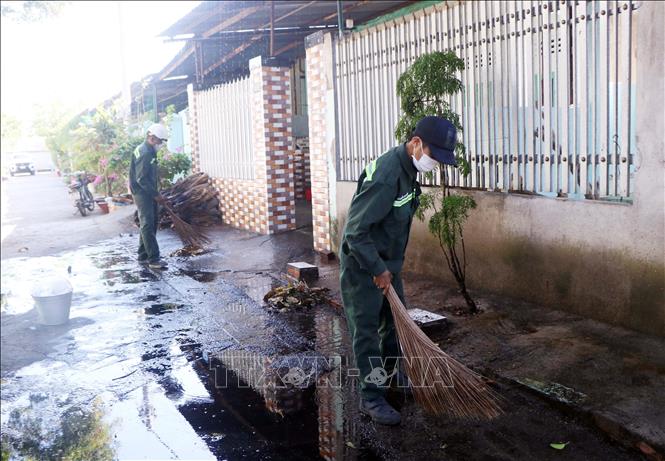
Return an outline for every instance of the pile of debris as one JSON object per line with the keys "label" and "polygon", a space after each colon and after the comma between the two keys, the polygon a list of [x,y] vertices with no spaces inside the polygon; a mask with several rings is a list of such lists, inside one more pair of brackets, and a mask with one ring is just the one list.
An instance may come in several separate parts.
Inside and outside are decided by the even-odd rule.
{"label": "pile of debris", "polygon": [[[181,219],[194,226],[209,226],[220,222],[219,201],[216,190],[213,186],[208,175],[201,172],[189,176],[179,181],[171,187],[160,192],[173,210]],[[163,209],[160,215],[160,227],[171,227],[172,222],[171,218]]]}
{"label": "pile of debris", "polygon": [[[214,188],[208,175],[202,172],[193,174],[180,180],[172,186],[160,192],[176,215],[189,224],[196,227],[204,227],[219,223],[221,219],[219,208],[219,201],[216,189]],[[160,207],[159,228],[170,228],[173,224],[173,220],[167,210]],[[134,218],[136,224],[138,225],[138,215],[136,212]]]}
{"label": "pile of debris", "polygon": [[197,256],[203,254],[210,252],[209,251],[198,246],[192,245],[188,245],[171,253],[170,256],[173,257],[184,257]]}
{"label": "pile of debris", "polygon": [[268,309],[280,312],[286,312],[291,310],[306,309],[325,303],[334,304],[327,294],[329,289],[321,287],[310,287],[304,282],[292,282],[287,285],[274,288],[269,291],[264,297]]}
{"label": "pile of debris", "polygon": [[132,194],[119,194],[121,195],[113,196],[111,201],[115,204],[125,205],[129,205],[133,204],[133,199],[131,195]]}

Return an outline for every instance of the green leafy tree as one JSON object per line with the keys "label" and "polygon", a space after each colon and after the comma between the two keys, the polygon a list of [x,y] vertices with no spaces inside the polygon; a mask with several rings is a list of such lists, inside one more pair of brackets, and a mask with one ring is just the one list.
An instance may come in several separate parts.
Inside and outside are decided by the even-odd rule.
{"label": "green leafy tree", "polygon": [[[54,160],[61,170],[67,171],[70,161],[72,170],[80,170],[96,174],[95,185],[104,188],[107,196],[127,192],[129,171],[132,156],[136,147],[145,140],[142,128],[127,125],[117,104],[109,107],[99,107],[90,113],[85,112],[72,117],[70,111],[65,111],[58,107],[41,107],[38,112],[40,115],[34,123],[34,130],[46,139],[47,145],[54,156]],[[180,178],[188,174],[191,168],[191,160],[187,155],[180,153],[172,153],[164,146],[157,155],[162,187],[168,187]],[[164,124],[169,127],[176,110],[171,105],[166,112]]]}
{"label": "green leafy tree", "polygon": [[3,112],[1,115],[1,125],[0,129],[1,141],[1,147],[3,153],[14,148],[18,139],[20,139],[22,135],[22,125],[19,119],[9,114]]}
{"label": "green leafy tree", "polygon": [[132,156],[136,148],[143,142],[143,138],[134,136],[130,136],[119,144],[111,153],[109,157],[100,158],[100,167],[99,172],[106,186],[107,194],[109,196],[127,192],[128,186],[129,170]]}
{"label": "green leafy tree", "polygon": [[46,145],[50,152],[54,163],[59,170],[64,171],[69,170],[69,147],[73,141],[71,135],[72,130],[78,126],[81,120],[81,116],[76,116],[72,108],[62,103],[55,103],[46,105],[36,105],[33,111],[36,115],[32,127],[33,131],[38,135],[44,138]]}
{"label": "green leafy tree", "polygon": [[[106,193],[111,196],[114,191],[126,190],[126,183],[123,188],[122,177],[128,174],[121,169],[128,169],[127,145],[131,140],[118,109],[114,105],[108,108],[100,107],[91,113],[84,112],[72,117],[70,111],[51,106],[38,108],[39,115],[34,123],[33,129],[44,138],[57,166],[63,171],[80,170],[100,175],[94,184],[98,185],[104,183],[106,187]],[[139,144],[134,140],[134,144]]]}
{"label": "green leafy tree", "polygon": [[[400,98],[403,114],[398,122],[395,132],[397,139],[403,141],[407,140],[420,119],[429,115],[440,116],[452,122],[461,134],[463,129],[459,115],[450,108],[450,98],[463,89],[462,83],[456,76],[458,72],[464,69],[464,62],[451,51],[430,53],[420,56],[399,78],[397,84],[397,93]],[[424,222],[427,214],[431,213],[428,223],[428,229],[437,239],[447,264],[471,313],[478,313],[477,305],[468,292],[466,282],[467,258],[463,232],[470,210],[476,208],[476,204],[472,197],[462,195],[452,194],[447,167],[441,167],[441,187],[421,195],[421,203],[416,216]],[[467,176],[470,170],[468,163],[464,158],[465,148],[462,142],[458,142],[456,149],[456,158],[462,175]]]}
{"label": "green leafy tree", "polygon": [[399,78],[397,84],[397,92],[400,98],[403,114],[398,123],[395,131],[396,137],[400,140],[407,140],[419,120],[428,115],[436,115],[450,120],[461,132],[462,128],[459,115],[450,108],[450,97],[463,89],[463,85],[460,80],[456,77],[456,73],[464,69],[464,62],[452,52],[433,52],[419,57]]}
{"label": "green leafy tree", "polygon": [[2,1],[0,8],[0,13],[2,17],[17,22],[24,23],[37,22],[60,14],[70,2],[66,1]]}
{"label": "green leafy tree", "polygon": [[119,144],[125,141],[126,137],[122,120],[117,110],[113,108],[107,109],[100,106],[93,115],[83,117],[78,127],[71,131],[72,141],[70,147],[75,152],[74,163],[75,169],[96,173],[99,169],[99,163],[102,158],[109,157]]}
{"label": "green leafy tree", "polygon": [[126,191],[126,180],[124,184],[122,178],[126,177],[133,148],[139,144],[138,140],[130,138],[120,112],[115,105],[109,108],[98,107],[93,114],[80,116],[78,126],[69,131],[67,148],[73,155],[73,163],[74,169],[98,174],[95,185],[105,184],[107,196],[113,195],[113,192]]}
{"label": "green leafy tree", "polygon": [[104,412],[100,402],[96,400],[90,407],[73,406],[64,410],[59,419],[59,424],[45,421],[39,407],[34,407],[32,402],[29,407],[12,410],[2,434],[2,460],[19,459],[31,461],[46,460],[86,461],[90,460],[109,461],[116,459],[115,450],[111,427],[104,419]]}

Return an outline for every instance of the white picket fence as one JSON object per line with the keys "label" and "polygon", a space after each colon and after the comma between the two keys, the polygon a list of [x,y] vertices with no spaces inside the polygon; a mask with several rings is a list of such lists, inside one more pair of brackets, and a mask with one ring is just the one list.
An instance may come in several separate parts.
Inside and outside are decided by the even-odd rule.
{"label": "white picket fence", "polygon": [[254,154],[252,145],[251,96],[249,77],[247,77],[197,92],[195,99],[197,107],[200,159],[200,169],[215,178],[244,179],[250,180],[254,178]]}

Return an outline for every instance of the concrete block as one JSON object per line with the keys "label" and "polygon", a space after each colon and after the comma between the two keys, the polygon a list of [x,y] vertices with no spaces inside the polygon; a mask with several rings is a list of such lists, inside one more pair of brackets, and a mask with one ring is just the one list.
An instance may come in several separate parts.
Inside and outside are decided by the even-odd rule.
{"label": "concrete block", "polygon": [[[334,261],[336,256],[334,252],[325,250],[323,251],[317,251],[322,261]],[[319,239],[319,241],[321,245],[325,245],[327,241],[326,239]],[[327,214],[323,215],[327,217]]]}
{"label": "concrete block", "polygon": [[317,266],[304,262],[294,262],[287,265],[287,274],[294,279],[300,281],[304,281],[309,283],[318,279],[319,277],[319,271]]}
{"label": "concrete block", "polygon": [[418,308],[408,309],[409,316],[416,324],[422,328],[427,328],[435,326],[441,326],[447,324],[447,317],[428,311]]}

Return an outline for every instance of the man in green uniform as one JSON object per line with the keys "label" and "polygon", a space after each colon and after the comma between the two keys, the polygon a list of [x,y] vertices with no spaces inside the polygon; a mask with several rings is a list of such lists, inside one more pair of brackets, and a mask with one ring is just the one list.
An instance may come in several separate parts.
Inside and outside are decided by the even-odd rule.
{"label": "man in green uniform", "polygon": [[158,167],[156,154],[163,142],[167,141],[168,133],[165,127],[156,123],[148,128],[145,141],[136,148],[131,159],[129,178],[130,190],[138,210],[140,233],[138,256],[139,263],[146,264],[153,269],[163,269],[167,266],[160,258],[159,248],[156,237],[158,222],[158,204],[163,202],[163,197],[159,194],[158,183]]}
{"label": "man in green uniform", "polygon": [[402,281],[400,277],[412,219],[419,202],[420,189],[416,173],[432,171],[438,163],[456,165],[454,153],[457,131],[452,123],[440,117],[428,116],[419,121],[409,141],[388,151],[366,166],[358,181],[357,188],[348,212],[348,219],[341,243],[340,260],[340,273],[341,291],[355,358],[359,373],[361,398],[360,409],[378,423],[392,425],[400,424],[400,415],[385,399],[384,395],[391,382],[408,390],[408,381],[398,370],[399,347],[390,307],[385,295],[391,283],[404,302]]}

